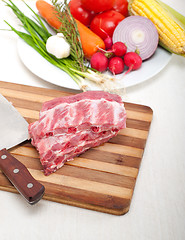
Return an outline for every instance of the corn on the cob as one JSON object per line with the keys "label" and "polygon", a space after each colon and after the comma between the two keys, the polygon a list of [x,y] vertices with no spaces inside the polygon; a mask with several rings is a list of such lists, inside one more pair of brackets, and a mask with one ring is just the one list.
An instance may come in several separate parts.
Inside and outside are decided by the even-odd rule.
{"label": "corn on the cob", "polygon": [[183,28],[178,24],[174,17],[171,16],[158,1],[154,0],[131,0],[129,3],[129,11],[131,15],[138,15],[146,17],[150,19],[155,25],[157,29],[159,34],[159,38],[161,46],[165,47],[168,51],[185,56],[185,32]]}

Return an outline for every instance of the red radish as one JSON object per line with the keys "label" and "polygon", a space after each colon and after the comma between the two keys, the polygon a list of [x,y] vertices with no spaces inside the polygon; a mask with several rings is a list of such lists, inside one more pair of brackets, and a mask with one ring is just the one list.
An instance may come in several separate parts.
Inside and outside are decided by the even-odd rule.
{"label": "red radish", "polygon": [[113,44],[112,39],[109,35],[107,38],[106,37],[104,41],[106,50],[112,49],[111,48]]}
{"label": "red radish", "polygon": [[108,58],[101,52],[97,52],[93,54],[90,60],[91,66],[94,69],[98,71],[102,72],[106,70],[108,66]]}
{"label": "red radish", "polygon": [[100,28],[101,31],[105,33],[106,37],[104,40],[105,46],[105,48],[106,50],[111,49],[112,45],[113,45],[113,43],[112,39],[104,29]]}
{"label": "red radish", "polygon": [[111,71],[114,75],[122,73],[124,69],[124,62],[122,58],[118,57],[112,57],[109,61],[109,66],[108,66],[110,71]]}
{"label": "red radish", "polygon": [[110,58],[110,57],[114,56],[113,55],[118,57],[122,57],[126,54],[127,50],[127,49],[126,45],[122,42],[117,42],[113,44],[111,48],[112,49],[106,50],[108,51],[101,49],[100,50],[105,53],[106,57]]}
{"label": "red radish", "polygon": [[129,52],[125,54],[124,58],[124,62],[127,67],[129,67],[128,71],[125,74],[129,73],[130,71],[139,69],[141,67],[142,61],[141,57],[136,53],[134,52]]}
{"label": "red radish", "polygon": [[115,42],[112,46],[112,51],[116,56],[121,57],[125,55],[127,51],[127,49],[126,45],[122,42]]}

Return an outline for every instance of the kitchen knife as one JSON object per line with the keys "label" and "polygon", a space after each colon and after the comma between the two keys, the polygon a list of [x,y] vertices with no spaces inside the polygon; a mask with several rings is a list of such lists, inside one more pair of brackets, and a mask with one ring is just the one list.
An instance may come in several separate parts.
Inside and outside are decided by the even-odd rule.
{"label": "kitchen knife", "polygon": [[7,150],[30,138],[28,131],[28,123],[12,105],[9,101],[0,94],[0,134],[1,132],[0,141],[0,168],[2,171],[16,188],[21,194],[30,204],[34,204],[38,202],[44,194],[45,189],[44,186],[35,179],[32,176],[26,167],[19,161],[10,154]]}

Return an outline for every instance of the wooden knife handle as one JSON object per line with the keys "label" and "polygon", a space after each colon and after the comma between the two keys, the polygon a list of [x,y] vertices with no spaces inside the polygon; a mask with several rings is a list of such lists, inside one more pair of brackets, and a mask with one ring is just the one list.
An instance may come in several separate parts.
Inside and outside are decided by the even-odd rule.
{"label": "wooden knife handle", "polygon": [[10,154],[6,149],[2,149],[0,152],[0,168],[2,171],[21,194],[21,195],[25,197],[27,201],[31,204],[35,204],[36,203],[41,199],[44,194],[45,189],[44,186],[35,179],[32,176],[26,167],[19,161]]}

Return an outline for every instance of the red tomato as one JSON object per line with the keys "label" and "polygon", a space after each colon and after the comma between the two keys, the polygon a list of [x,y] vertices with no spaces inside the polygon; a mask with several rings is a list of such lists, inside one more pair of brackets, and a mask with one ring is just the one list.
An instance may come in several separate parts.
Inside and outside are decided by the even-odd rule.
{"label": "red tomato", "polygon": [[95,15],[95,13],[91,11],[89,11],[82,6],[81,0],[71,0],[69,3],[69,5],[71,13],[73,16],[75,18],[85,25],[88,26],[89,26],[91,21]]}
{"label": "red tomato", "polygon": [[113,10],[114,10],[120,13],[126,17],[128,16],[128,1],[126,0],[116,0],[114,1]]}
{"label": "red tomato", "polygon": [[114,0],[81,0],[83,6],[88,10],[93,11],[97,13],[104,11],[106,11],[112,8],[114,4]]}
{"label": "red tomato", "polygon": [[121,21],[125,18],[122,14],[118,12],[113,10],[110,10],[99,14],[94,17],[90,25],[90,29],[99,36],[103,39],[104,39],[107,37],[107,33],[110,37],[112,37],[114,30],[120,21]]}

